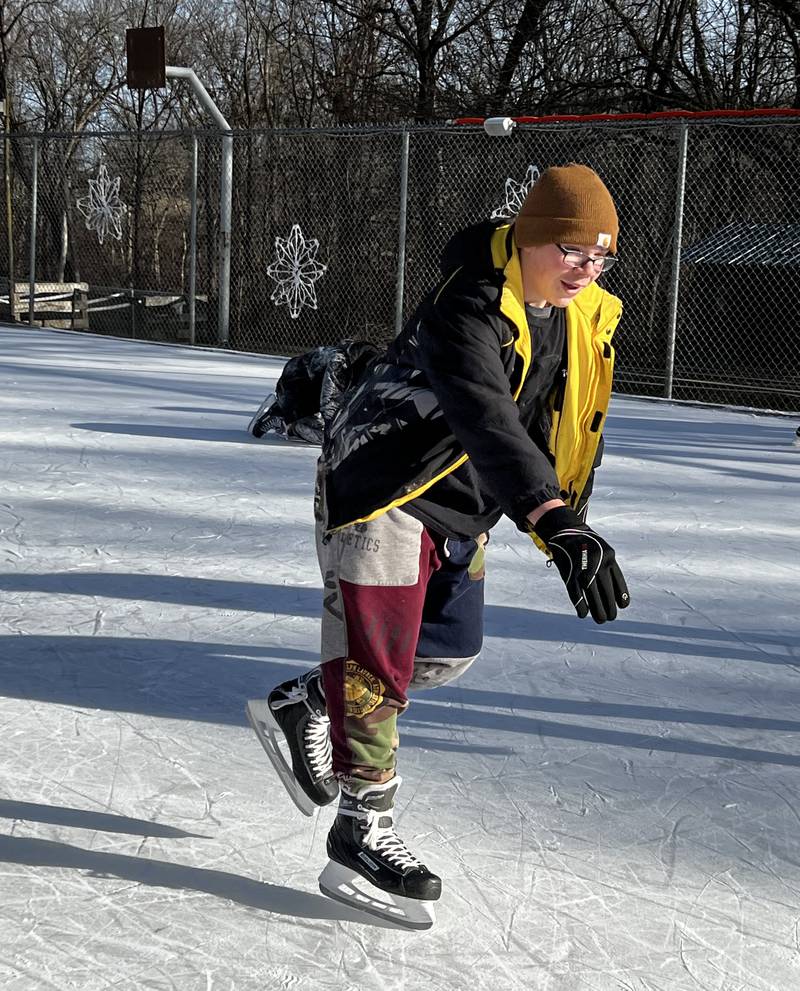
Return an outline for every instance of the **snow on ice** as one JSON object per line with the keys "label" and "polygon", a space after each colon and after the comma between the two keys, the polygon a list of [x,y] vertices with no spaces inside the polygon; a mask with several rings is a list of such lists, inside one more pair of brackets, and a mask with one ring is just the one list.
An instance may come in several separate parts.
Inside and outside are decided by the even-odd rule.
{"label": "snow on ice", "polygon": [[483,658],[455,685],[417,696],[403,723],[399,831],[446,882],[435,929],[422,935],[385,928],[317,893],[331,808],[308,821],[291,805],[243,716],[244,701],[316,662],[320,592],[312,539],[314,448],[246,435],[245,425],[283,366],[278,359],[149,345],[77,334],[10,328],[0,330],[0,761],[0,986],[9,991],[131,989],[226,991],[281,989],[492,991],[786,991],[800,986],[800,637],[798,633],[800,461],[791,420],[615,397],[590,518],[618,549],[633,603],[616,623],[601,628],[572,616],[559,579],[529,541],[506,522],[495,528],[488,556],[487,640]]}

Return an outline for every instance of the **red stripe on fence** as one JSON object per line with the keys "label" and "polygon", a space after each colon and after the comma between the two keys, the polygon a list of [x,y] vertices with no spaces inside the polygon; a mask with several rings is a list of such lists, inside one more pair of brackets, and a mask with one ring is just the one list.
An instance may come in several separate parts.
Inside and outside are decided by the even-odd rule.
{"label": "red stripe on fence", "polygon": [[[800,117],[800,110],[796,109],[781,108],[763,109],[744,110],[719,110],[689,111],[681,110],[646,113],[594,114],[583,115],[573,114],[559,114],[540,116],[512,116],[512,120],[519,124],[551,123],[562,122],[600,122],[716,118],[790,117]],[[456,125],[482,125],[487,118],[481,117],[463,117],[450,121]]]}

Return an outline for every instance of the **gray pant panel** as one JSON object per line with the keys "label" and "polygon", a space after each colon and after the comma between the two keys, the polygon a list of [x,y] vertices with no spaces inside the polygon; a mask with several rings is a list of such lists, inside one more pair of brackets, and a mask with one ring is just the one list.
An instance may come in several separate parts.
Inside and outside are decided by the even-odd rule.
{"label": "gray pant panel", "polygon": [[418,690],[443,686],[456,680],[469,668],[479,655],[467,658],[415,658],[413,674],[409,687]]}

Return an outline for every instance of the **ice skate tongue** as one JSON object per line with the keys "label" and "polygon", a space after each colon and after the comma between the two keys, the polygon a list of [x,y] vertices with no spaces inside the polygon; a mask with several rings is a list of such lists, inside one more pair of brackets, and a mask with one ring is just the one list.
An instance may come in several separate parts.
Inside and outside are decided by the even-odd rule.
{"label": "ice skate tongue", "polygon": [[351,777],[342,782],[342,791],[356,800],[361,804],[368,805],[371,810],[378,812],[390,811],[394,805],[394,797],[403,780],[398,775],[381,784]]}

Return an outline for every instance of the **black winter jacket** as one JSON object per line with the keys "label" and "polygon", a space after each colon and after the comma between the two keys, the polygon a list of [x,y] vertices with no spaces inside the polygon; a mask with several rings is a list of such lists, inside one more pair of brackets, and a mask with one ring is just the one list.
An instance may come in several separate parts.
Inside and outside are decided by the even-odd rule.
{"label": "black winter jacket", "polygon": [[[550,454],[540,449],[522,424],[516,402],[530,366],[530,338],[524,306],[520,268],[511,226],[484,223],[464,231],[450,242],[443,261],[443,281],[424,300],[395,343],[373,363],[330,424],[320,463],[320,511],[327,531],[374,517],[415,497],[470,458],[485,487],[505,513],[524,530],[526,513],[548,499],[560,497],[577,507],[592,470],[608,399],[613,353],[609,342],[620,313],[620,304],[597,286],[590,287],[590,309],[569,315],[578,301],[567,307],[567,332],[570,367],[564,389],[570,411],[569,448],[558,446],[559,410],[550,409],[551,424],[536,423],[536,433],[550,436]],[[586,409],[578,413],[576,395],[581,394]]]}

